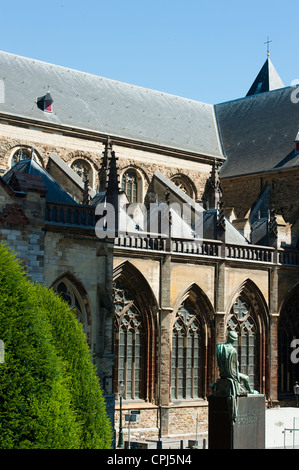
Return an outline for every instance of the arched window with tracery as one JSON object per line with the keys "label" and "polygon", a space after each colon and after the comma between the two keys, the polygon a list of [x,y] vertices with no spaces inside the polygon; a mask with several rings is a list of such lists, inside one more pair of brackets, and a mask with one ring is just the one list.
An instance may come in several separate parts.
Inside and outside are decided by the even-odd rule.
{"label": "arched window with tracery", "polygon": [[117,279],[114,284],[114,307],[115,313],[114,328],[116,340],[117,370],[117,382],[123,381],[125,385],[125,399],[133,399],[144,398],[143,377],[144,368],[142,367],[144,358],[142,341],[143,333],[143,322],[140,307],[124,283]]}
{"label": "arched window with tracery", "polygon": [[57,282],[52,286],[53,290],[57,292],[64,301],[67,302],[70,307],[74,312],[78,320],[83,326],[85,333],[87,328],[87,317],[85,305],[81,296],[77,289],[73,285],[68,279],[64,278]]}
{"label": "arched window with tracery", "polygon": [[238,344],[234,345],[237,350],[240,370],[240,372],[248,376],[250,385],[253,389],[256,385],[255,372],[257,365],[257,360],[258,354],[257,348],[258,342],[257,338],[258,332],[255,320],[253,318],[250,306],[242,296],[239,296],[235,301],[231,309],[228,319],[227,328],[231,331],[235,331],[238,335]]}
{"label": "arched window with tracery", "polygon": [[77,158],[79,159],[74,160],[71,165],[72,170],[84,181],[88,180],[91,187],[92,185],[93,187],[93,171],[91,165],[85,160],[81,158]]}
{"label": "arched window with tracery", "polygon": [[203,354],[202,356],[203,341],[202,334],[203,330],[199,319],[193,305],[190,301],[186,300],[178,310],[172,333],[172,372],[171,395],[173,399],[190,399],[197,398],[202,396],[202,364]]}
{"label": "arched window with tracery", "polygon": [[293,388],[297,380],[299,383],[299,364],[291,361],[291,355],[294,349],[290,346],[294,339],[299,339],[299,285],[286,301],[283,307],[279,318],[278,329],[278,389],[278,393],[281,398],[294,394]]}
{"label": "arched window with tracery", "polygon": [[21,147],[14,151],[14,152],[11,158],[11,168],[21,161],[33,159],[38,162],[42,167],[43,166],[41,160],[37,155],[33,148]]}
{"label": "arched window with tracery", "polygon": [[180,189],[187,195],[192,198],[195,198],[195,190],[194,185],[190,178],[186,175],[180,174],[181,175],[176,175],[171,178],[171,181]]}
{"label": "arched window with tracery", "polygon": [[142,202],[142,182],[141,177],[137,171],[133,168],[129,168],[131,169],[126,170],[122,176],[121,181],[121,187],[122,191],[126,194],[129,203]]}

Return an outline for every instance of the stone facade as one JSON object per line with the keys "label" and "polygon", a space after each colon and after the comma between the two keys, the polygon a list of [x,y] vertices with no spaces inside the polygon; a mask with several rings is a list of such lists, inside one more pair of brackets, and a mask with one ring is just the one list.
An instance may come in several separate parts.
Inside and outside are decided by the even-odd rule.
{"label": "stone facade", "polygon": [[[130,135],[90,127],[86,127],[93,109],[89,109],[85,125],[63,123],[65,108],[74,104],[60,102],[57,94],[57,114],[36,117],[30,108],[26,117],[0,112],[0,235],[26,266],[30,278],[62,293],[67,291],[79,320],[83,323],[106,398],[107,408],[116,431],[119,427],[120,403],[119,386],[124,381],[125,389],[122,405],[124,435],[128,431],[124,415],[131,410],[140,410],[137,422],[131,425],[132,438],[141,439],[174,436],[195,436],[196,426],[200,435],[207,435],[209,387],[218,375],[215,353],[216,345],[225,341],[227,329],[235,329],[239,334],[240,361],[253,386],[265,395],[268,403],[276,402],[291,391],[291,382],[296,376],[289,359],[281,349],[290,336],[282,333],[288,326],[288,317],[299,317],[294,302],[298,295],[299,258],[297,243],[298,231],[297,168],[266,171],[251,175],[220,178],[218,168],[225,159],[222,153],[214,108],[182,100],[176,109],[176,99],[164,96],[159,115],[149,119],[144,129],[129,129]],[[98,201],[115,202],[119,195],[123,212],[131,207],[130,230],[102,239],[95,234]],[[264,224],[267,236],[261,245],[252,243],[251,213],[267,184],[270,189],[270,205]],[[151,233],[138,217],[142,208],[149,209],[150,205],[167,208],[170,236],[164,238],[161,227]],[[192,122],[182,131],[185,116],[195,108],[194,118],[201,117],[200,126],[195,133],[203,137],[198,148],[191,147],[193,136],[188,135]],[[33,174],[15,171],[13,158],[36,160],[40,166]],[[169,113],[181,113],[180,135],[168,142]],[[172,203],[192,208],[192,220],[170,209]],[[200,212],[208,229],[197,236],[195,220]],[[55,185],[56,199],[52,201],[41,174]],[[131,87],[126,90],[129,104],[120,108],[124,113],[135,99]],[[149,114],[154,113],[151,100],[142,95]],[[148,129],[157,131],[155,142],[148,137]],[[120,113],[109,117],[117,126]],[[183,225],[188,235],[177,235]],[[295,320],[292,334],[299,334]],[[64,197],[58,201],[61,187]],[[208,134],[214,125],[215,134]],[[127,129],[125,119],[121,129]]]}
{"label": "stone facade", "polygon": [[223,197],[224,204],[228,208],[234,208],[237,219],[243,219],[247,217],[251,208],[259,199],[261,193],[266,186],[270,186],[271,199],[271,203],[275,209],[275,212],[283,217],[284,221],[291,224],[292,240],[293,244],[296,245],[299,233],[298,220],[298,211],[297,198],[293,196],[298,193],[299,179],[299,172],[297,168],[250,175],[222,179]]}
{"label": "stone facade", "polygon": [[[218,375],[213,351],[217,343],[224,341],[228,316],[236,298],[246,289],[260,324],[260,371],[258,381],[261,390],[271,402],[277,401],[278,374],[277,332],[279,313],[285,297],[296,283],[298,267],[284,268],[274,263],[280,253],[269,247],[271,259],[262,263],[238,254],[233,260],[227,255],[230,244],[222,240],[212,242],[213,249],[210,256],[198,256],[183,249],[179,250],[170,245],[166,252],[151,252],[104,243],[96,237],[93,230],[45,224],[45,192],[42,186],[33,191],[27,189],[26,197],[18,198],[3,186],[1,195],[2,207],[0,216],[2,223],[1,235],[26,263],[28,272],[34,282],[43,282],[51,288],[60,279],[70,279],[78,289],[85,303],[86,319],[85,330],[97,363],[99,372],[107,398],[107,405],[114,414],[114,393],[117,397],[118,379],[117,368],[113,367],[115,347],[113,340],[111,302],[112,281],[123,272],[125,277],[130,273],[134,282],[143,286],[139,294],[150,301],[150,309],[154,328],[151,333],[152,357],[147,357],[146,399],[143,405],[139,400],[124,401],[124,413],[130,409],[139,409],[141,413],[136,424],[132,424],[132,432],[136,438],[156,438],[160,436],[193,435],[198,416],[198,431],[204,435],[207,431],[209,385]],[[182,301],[191,295],[204,307],[207,317],[204,321],[208,337],[205,356],[206,365],[203,380],[202,396],[200,400],[173,400],[171,393],[172,330]],[[156,154],[143,150],[112,146],[117,156],[120,179],[127,168],[138,169],[143,176],[143,199],[153,187],[152,182],[157,169],[170,179],[177,175],[184,175],[192,180],[194,191],[193,196],[202,199],[212,170],[211,164],[198,161],[184,163],[178,158]],[[54,136],[55,145],[40,144],[35,130],[35,139],[25,141],[41,159],[43,165],[70,194],[74,193],[75,181],[50,162],[52,151],[70,166],[73,156],[88,157],[97,170],[101,167],[105,142],[80,142],[80,151],[72,150],[72,145],[79,144],[75,138]],[[23,129],[18,139],[10,140],[2,128],[2,152],[5,148],[6,155],[1,162],[8,168],[12,152],[23,144]],[[223,184],[228,203],[234,202],[233,194],[237,195],[238,184],[232,191],[227,182]],[[115,430],[119,425],[119,404],[117,400],[115,415]],[[252,201],[257,197],[259,188],[252,185]],[[77,185],[77,199],[83,199],[83,189]],[[234,209],[240,216],[242,208],[235,203]],[[164,190],[158,190],[159,198],[163,200]],[[247,201],[247,207],[251,200],[249,196],[239,201]],[[147,309],[145,300],[143,308]]]}

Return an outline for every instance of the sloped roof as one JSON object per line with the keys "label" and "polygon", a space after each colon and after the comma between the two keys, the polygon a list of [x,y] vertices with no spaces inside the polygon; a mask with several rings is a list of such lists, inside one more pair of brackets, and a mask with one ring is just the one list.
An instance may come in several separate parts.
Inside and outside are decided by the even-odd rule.
{"label": "sloped roof", "polygon": [[15,165],[7,172],[1,177],[8,186],[12,177],[15,172],[20,173],[24,173],[32,175],[39,175],[42,179],[46,188],[47,192],[45,197],[48,202],[57,202],[77,205],[73,198],[58,184],[52,176],[33,159],[27,159],[19,162]]}
{"label": "sloped roof", "polygon": [[269,57],[268,57],[262,67],[253,83],[248,92],[246,96],[248,96],[273,90],[277,89],[284,88],[284,85]]}
{"label": "sloped roof", "polygon": [[240,99],[216,105],[215,107],[223,146],[227,159],[220,170],[221,178],[254,173],[278,169],[296,167],[299,163],[298,154],[295,150],[295,140],[299,126],[299,104],[293,98],[293,93],[299,93],[294,86],[281,89],[257,94]]}
{"label": "sloped roof", "polygon": [[[219,159],[224,158],[219,138],[214,106],[207,104],[89,74],[0,51],[0,68],[5,90],[5,102],[0,104],[0,113],[8,114],[83,130],[87,130],[114,137],[118,137],[207,156],[215,157]],[[42,111],[37,105],[37,98],[47,93],[49,91],[53,100],[52,112]]]}
{"label": "sloped roof", "polygon": [[[50,161],[54,162],[59,169],[71,180],[78,186],[82,189],[83,192],[84,188],[84,182],[82,178],[68,165],[54,152],[52,152],[49,157],[49,161]],[[89,188],[89,194],[91,198],[95,197],[96,194],[94,190],[90,187]]]}

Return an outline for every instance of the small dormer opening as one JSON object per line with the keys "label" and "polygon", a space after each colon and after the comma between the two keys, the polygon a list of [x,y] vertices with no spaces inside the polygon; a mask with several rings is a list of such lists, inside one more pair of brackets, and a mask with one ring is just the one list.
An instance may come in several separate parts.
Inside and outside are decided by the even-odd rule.
{"label": "small dormer opening", "polygon": [[52,106],[53,100],[49,91],[44,96],[37,98],[37,105],[40,110],[47,112],[52,112]]}

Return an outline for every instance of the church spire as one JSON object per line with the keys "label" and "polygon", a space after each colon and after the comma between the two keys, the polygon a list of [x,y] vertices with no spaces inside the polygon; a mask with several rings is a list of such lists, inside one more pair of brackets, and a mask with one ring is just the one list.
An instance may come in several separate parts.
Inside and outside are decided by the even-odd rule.
{"label": "church spire", "polygon": [[269,57],[269,46],[267,52],[267,58],[265,62],[249,90],[246,96],[249,96],[269,91],[285,87],[282,81],[274,67]]}

